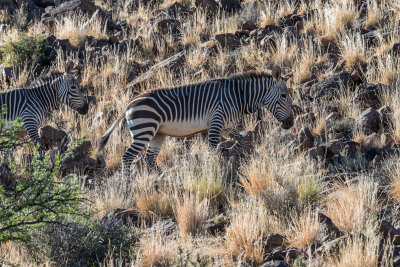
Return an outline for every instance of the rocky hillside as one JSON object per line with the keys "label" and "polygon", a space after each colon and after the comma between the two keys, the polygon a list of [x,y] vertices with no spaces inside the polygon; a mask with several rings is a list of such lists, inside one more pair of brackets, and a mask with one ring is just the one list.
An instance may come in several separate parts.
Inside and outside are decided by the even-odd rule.
{"label": "rocky hillside", "polygon": [[[65,106],[53,114],[41,129],[41,137],[47,149],[46,156],[52,163],[62,154],[59,173],[55,174],[57,181],[70,181],[79,186],[84,201],[79,204],[79,213],[90,214],[84,218],[64,217],[58,220],[61,226],[45,225],[28,232],[30,242],[8,241],[0,245],[0,259],[7,265],[110,266],[400,266],[400,89],[400,0],[366,0],[259,1],[253,0],[69,0],[0,0],[0,82],[2,91],[29,85],[38,77],[52,70],[64,71],[67,62],[73,61],[76,76],[90,104],[89,114],[80,117]],[[158,175],[150,172],[139,162],[129,178],[120,173],[122,154],[131,141],[129,132],[122,128],[116,130],[103,153],[96,153],[100,137],[136,94],[152,89],[196,82],[250,70],[270,71],[275,64],[294,76],[286,83],[291,90],[296,117],[294,128],[282,130],[275,119],[266,110],[245,118],[241,133],[246,137],[239,151],[220,153],[208,148],[207,137],[200,134],[190,138],[167,140],[157,158],[164,174]],[[14,165],[32,164],[34,149],[30,145],[21,147],[11,153],[12,162],[0,159],[0,181],[3,188],[17,188],[29,171],[16,171]],[[236,143],[227,137],[220,144],[221,149],[231,147]]]}

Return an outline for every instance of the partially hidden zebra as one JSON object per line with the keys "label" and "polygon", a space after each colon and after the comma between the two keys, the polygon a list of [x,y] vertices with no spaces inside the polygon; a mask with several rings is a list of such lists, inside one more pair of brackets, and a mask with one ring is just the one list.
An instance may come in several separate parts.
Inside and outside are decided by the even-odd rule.
{"label": "partially hidden zebra", "polygon": [[159,170],[156,161],[159,152],[166,136],[179,137],[188,136],[208,130],[209,142],[210,147],[217,147],[223,130],[230,129],[246,114],[254,113],[264,107],[268,109],[281,124],[281,128],[288,129],[293,126],[293,120],[292,101],[285,83],[286,76],[282,78],[280,68],[276,65],[272,71],[272,75],[264,72],[250,72],[239,74],[226,78],[216,79],[174,88],[158,89],[138,95],[129,103],[125,111],[110,127],[101,138],[98,152],[102,150],[108,141],[113,129],[122,121],[127,123],[134,141],[123,155],[123,169],[127,170],[133,161],[146,146],[148,146],[144,161],[151,167]]}
{"label": "partially hidden zebra", "polygon": [[85,98],[80,91],[79,87],[72,74],[66,73],[53,72],[46,77],[40,78],[32,83],[31,85],[25,88],[17,88],[0,93],[0,110],[5,107],[5,112],[3,115],[7,121],[14,121],[19,117],[22,119],[23,125],[29,136],[39,146],[42,151],[43,145],[38,133],[38,128],[45,117],[54,110],[58,109],[61,103],[67,104],[71,108],[75,110],[82,115],[87,114],[89,106]]}

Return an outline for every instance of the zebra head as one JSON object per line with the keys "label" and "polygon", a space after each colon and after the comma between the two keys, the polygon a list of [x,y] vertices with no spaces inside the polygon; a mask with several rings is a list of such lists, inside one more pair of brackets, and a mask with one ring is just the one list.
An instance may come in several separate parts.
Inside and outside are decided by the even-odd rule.
{"label": "zebra head", "polygon": [[272,71],[272,75],[276,82],[270,90],[269,96],[266,98],[264,103],[267,108],[281,124],[281,128],[288,129],[292,127],[294,123],[294,117],[292,107],[292,100],[290,96],[289,91],[286,85],[285,80],[288,78],[281,78],[281,71],[278,66],[274,66]]}
{"label": "zebra head", "polygon": [[64,78],[61,82],[59,86],[58,92],[61,103],[62,102],[66,104],[71,108],[77,111],[80,115],[84,115],[87,114],[89,105],[88,104],[86,99],[81,92],[77,83],[74,78],[72,74],[65,73]]}

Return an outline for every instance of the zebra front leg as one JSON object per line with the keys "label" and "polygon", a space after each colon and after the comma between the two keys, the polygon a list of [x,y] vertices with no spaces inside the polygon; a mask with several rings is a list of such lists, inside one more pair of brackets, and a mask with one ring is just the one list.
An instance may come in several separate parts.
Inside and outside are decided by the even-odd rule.
{"label": "zebra front leg", "polygon": [[161,173],[161,169],[159,167],[157,163],[157,157],[161,148],[162,145],[165,139],[165,135],[161,134],[157,134],[149,143],[147,151],[145,156],[145,160],[149,168],[155,170],[156,172]]}
{"label": "zebra front leg", "polygon": [[22,117],[23,125],[24,128],[27,132],[32,141],[38,146],[38,149],[40,157],[42,156],[42,152],[44,151],[44,147],[41,138],[39,137],[38,130],[38,123],[37,121],[32,119],[33,118],[26,118]]}
{"label": "zebra front leg", "polygon": [[209,125],[209,129],[208,133],[209,137],[209,143],[210,147],[216,148],[218,145],[220,141],[221,137],[221,133],[224,126],[224,124],[223,120],[221,116],[216,116],[212,118]]}

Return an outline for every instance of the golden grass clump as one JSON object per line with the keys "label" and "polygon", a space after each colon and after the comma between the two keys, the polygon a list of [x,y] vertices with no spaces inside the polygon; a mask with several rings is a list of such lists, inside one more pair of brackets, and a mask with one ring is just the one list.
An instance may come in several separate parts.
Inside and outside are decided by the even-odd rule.
{"label": "golden grass clump", "polygon": [[172,244],[166,240],[166,236],[162,233],[160,229],[158,230],[141,239],[140,244],[140,253],[139,260],[140,264],[144,267],[159,266],[168,266],[172,262],[174,255]]}
{"label": "golden grass clump", "polygon": [[262,237],[276,229],[277,225],[275,225],[270,220],[272,219],[262,204],[262,203],[254,201],[248,201],[238,205],[238,207],[233,210],[232,215],[231,223],[228,229],[227,228],[225,249],[227,254],[235,258],[239,258],[246,261],[250,261],[256,264],[261,264],[263,257],[263,248]]}
{"label": "golden grass clump", "polygon": [[198,196],[190,194],[187,194],[182,197],[176,199],[174,210],[176,220],[181,234],[183,238],[190,236],[195,236],[199,234],[204,233],[204,224],[206,219],[208,218],[209,200],[205,198],[201,202]]}
{"label": "golden grass clump", "polygon": [[104,28],[103,22],[101,21],[99,17],[93,17],[89,19],[84,15],[77,13],[65,17],[60,21],[55,24],[54,33],[58,39],[69,39],[70,44],[74,47],[77,48],[84,44],[88,35],[98,39],[106,37],[106,36],[103,30]]}
{"label": "golden grass clump", "polygon": [[289,241],[290,246],[302,249],[306,249],[310,245],[318,241],[319,230],[318,213],[308,208],[304,213],[299,215],[297,214],[292,215],[290,219],[292,227],[289,228],[288,243]]}
{"label": "golden grass clump", "polygon": [[375,222],[376,218],[374,216],[381,206],[377,198],[377,191],[378,187],[376,183],[366,177],[356,184],[352,184],[348,186],[340,186],[327,196],[325,206],[326,204],[326,215],[332,219],[335,224],[339,227],[339,229],[347,233],[358,233]]}
{"label": "golden grass clump", "polygon": [[328,259],[325,266],[331,266],[340,267],[338,266],[370,267],[379,266],[379,253],[378,249],[380,240],[378,236],[366,237],[364,238],[357,236],[352,239],[348,238],[345,242],[342,242],[340,246],[338,255]]}

